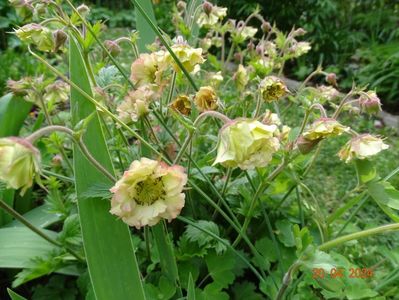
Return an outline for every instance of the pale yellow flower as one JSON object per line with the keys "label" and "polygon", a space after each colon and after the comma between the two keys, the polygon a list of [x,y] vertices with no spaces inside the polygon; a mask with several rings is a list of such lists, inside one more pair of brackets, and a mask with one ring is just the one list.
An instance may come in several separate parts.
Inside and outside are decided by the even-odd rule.
{"label": "pale yellow flower", "polygon": [[149,104],[156,98],[156,94],[150,86],[146,85],[138,88],[137,90],[131,91],[128,94],[124,99],[122,103],[118,106],[117,111],[121,120],[126,123],[137,122],[139,118],[145,115],[149,112]]}
{"label": "pale yellow flower", "polygon": [[203,3],[203,10],[199,15],[197,20],[197,24],[201,27],[210,27],[214,25],[215,25],[227,15],[227,8],[225,8],[219,7],[208,2]]}
{"label": "pale yellow flower", "polygon": [[277,128],[277,125],[265,125],[256,120],[240,119],[226,125],[221,129],[218,148],[217,156],[214,164],[220,163],[224,166],[233,168],[238,167],[244,170],[247,169],[253,169],[256,167],[263,167],[267,165],[272,158],[272,155],[279,149],[280,145],[279,140],[273,136]]}
{"label": "pale yellow flower", "polygon": [[119,217],[130,226],[134,226],[138,229],[147,225],[151,226],[155,225],[162,219],[166,219],[170,221],[178,216],[185,203],[185,195],[182,190],[187,182],[187,176],[184,172],[183,168],[179,166],[168,166],[164,163],[146,158],[140,158],[142,159],[133,161],[129,168],[124,174],[122,178],[110,190],[113,194],[111,202],[111,213]]}
{"label": "pale yellow flower", "polygon": [[270,102],[275,101],[282,97],[286,94],[288,90],[286,86],[282,80],[275,76],[268,76],[262,80],[259,87],[262,97],[266,102]]}
{"label": "pale yellow flower", "polygon": [[[171,48],[186,70],[190,73],[194,71],[196,67],[203,63],[206,60],[202,56],[203,48],[193,48],[187,44],[183,43],[178,43],[171,46]],[[181,71],[178,65],[170,54],[169,52],[165,52],[164,63],[168,65],[172,65],[173,69],[177,72]]]}
{"label": "pale yellow flower", "polygon": [[40,152],[29,142],[23,139],[15,137],[11,137],[7,138],[0,138],[0,180],[6,183],[8,188],[18,189],[22,187],[21,194],[24,194],[27,189],[32,186],[35,178],[40,172]]}
{"label": "pale yellow flower", "polygon": [[44,97],[45,101],[53,101],[57,103],[61,102],[65,102],[68,100],[69,96],[69,84],[68,84],[61,80],[57,80],[52,84],[48,85],[45,89],[45,93]]}
{"label": "pale yellow flower", "polygon": [[35,45],[39,50],[48,52],[54,50],[55,44],[51,30],[39,24],[31,23],[32,24],[27,24],[14,31],[15,33],[20,40],[29,44]]}
{"label": "pale yellow flower", "polygon": [[303,134],[303,137],[308,140],[317,140],[328,137],[338,136],[345,132],[348,132],[350,128],[342,125],[334,119],[330,118],[320,118],[310,125],[307,129]]}
{"label": "pale yellow flower", "polygon": [[382,139],[372,135],[368,134],[363,134],[353,138],[339,151],[338,156],[347,163],[354,159],[365,159],[369,157],[377,154],[381,151],[389,148],[389,146],[384,143]]}
{"label": "pale yellow flower", "polygon": [[327,86],[323,85],[316,88],[319,93],[319,96],[323,99],[321,99],[323,103],[323,100],[328,101],[330,102],[335,100],[340,97],[340,94],[338,90],[331,86]]}
{"label": "pale yellow flower", "polygon": [[188,96],[184,95],[181,95],[177,97],[170,105],[171,108],[181,113],[182,114],[187,116],[191,114],[191,102]]}
{"label": "pale yellow flower", "polygon": [[204,86],[206,87],[201,87],[197,93],[196,94],[194,100],[198,110],[202,112],[208,110],[216,110],[218,107],[218,99],[216,94],[213,88],[209,86]]}
{"label": "pale yellow flower", "polygon": [[362,110],[362,111],[367,113],[371,115],[373,114],[377,114],[382,111],[381,110],[381,102],[375,91],[369,91],[366,93],[362,94],[360,98],[359,99],[359,103]]}
{"label": "pale yellow flower", "polygon": [[161,73],[160,67],[159,66],[157,54],[153,53],[149,54],[147,53],[143,53],[132,63],[131,68],[131,74],[130,78],[134,84],[138,86],[142,86],[148,84],[159,84]]}
{"label": "pale yellow flower", "polygon": [[294,44],[290,49],[291,54],[295,57],[299,57],[305,54],[311,50],[311,46],[310,43],[306,42],[298,42]]}
{"label": "pale yellow flower", "polygon": [[272,113],[269,109],[266,109],[265,114],[263,118],[262,123],[266,125],[277,125],[277,126],[281,125],[281,121],[276,113]]}

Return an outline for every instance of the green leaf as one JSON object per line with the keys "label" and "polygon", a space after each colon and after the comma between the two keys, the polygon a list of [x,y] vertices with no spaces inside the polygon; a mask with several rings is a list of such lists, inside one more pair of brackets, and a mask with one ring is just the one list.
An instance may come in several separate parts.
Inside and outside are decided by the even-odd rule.
{"label": "green leaf", "polygon": [[214,252],[212,252],[206,256],[205,260],[208,268],[209,274],[214,281],[215,286],[221,289],[225,288],[232,284],[236,276],[233,270],[234,270],[236,261],[236,256],[231,251],[227,251],[224,255],[218,255]]}
{"label": "green leaf", "polygon": [[366,159],[362,159],[364,160],[355,160],[355,164],[359,181],[361,183],[366,183],[379,178],[378,177],[377,172],[374,164],[368,160]]}
{"label": "green leaf", "polygon": [[208,284],[204,289],[202,292],[200,289],[196,289],[196,299],[199,300],[227,300],[229,299],[229,295],[227,293],[223,292],[219,289],[214,286],[214,284]]}
{"label": "green leaf", "polygon": [[[146,45],[152,44],[154,41],[156,36],[154,32],[148,24],[144,17],[136,7],[135,11],[136,17],[136,29],[138,30],[140,39],[138,41],[138,47],[140,52],[148,52]],[[150,18],[155,25],[156,22],[151,0],[140,0],[140,4]]]}
{"label": "green leaf", "polygon": [[189,275],[188,283],[187,296],[187,300],[196,300],[195,289],[195,287],[193,279],[191,273]]}
{"label": "green leaf", "polygon": [[[25,227],[18,227],[14,228],[0,228],[0,268],[28,268],[33,267],[32,258],[44,256],[55,249],[55,246],[51,244],[27,228]],[[57,234],[55,232],[47,230],[43,230],[46,234],[52,238],[56,238]]]}
{"label": "green leaf", "polygon": [[254,283],[246,281],[237,284],[233,287],[234,299],[256,300],[260,300],[264,299],[264,297],[258,293],[254,292],[256,291],[256,287]]}
{"label": "green leaf", "polygon": [[292,228],[292,223],[291,223],[287,220],[279,220],[276,222],[276,226],[278,230],[278,239],[287,247],[291,247],[295,246],[295,239]]}
{"label": "green leaf", "polygon": [[19,295],[10,289],[7,288],[7,291],[11,299],[12,300],[27,300],[27,299]]}
{"label": "green leaf", "polygon": [[[26,219],[33,225],[37,227],[44,228],[45,228],[61,220],[62,218],[63,217],[59,214],[51,213],[48,212],[49,206],[50,205],[44,204],[33,209],[23,215],[25,219]],[[13,221],[6,225],[6,227],[23,227],[26,226],[16,220]]]}
{"label": "green leaf", "polygon": [[0,137],[9,136],[16,136],[21,128],[32,107],[32,103],[30,103],[18,97],[13,96],[13,94],[9,93],[0,98]]}
{"label": "green leaf", "polygon": [[384,181],[382,182],[373,182],[368,184],[368,191],[371,196],[372,197],[378,201],[389,207],[394,209],[399,210],[399,191],[394,188],[389,182]]}
{"label": "green leaf", "polygon": [[[145,299],[144,293],[129,229],[124,223],[110,214],[110,202],[96,198],[88,198],[84,199],[80,196],[96,183],[109,183],[109,180],[88,161],[76,146],[74,146],[74,164],[79,213],[85,251],[91,280],[95,296],[98,300],[121,299]],[[83,140],[88,149],[99,162],[113,174],[113,168],[98,116],[97,114],[88,125]],[[71,80],[87,93],[92,94],[85,64],[81,53],[74,39],[70,36],[70,72]],[[74,125],[91,114],[97,109],[75,89],[71,87],[71,99],[72,121]]]}
{"label": "green leaf", "polygon": [[[193,242],[197,242],[200,247],[209,248],[214,248],[218,254],[222,253],[228,248],[222,243],[221,243],[205,232],[193,226],[189,225],[188,224],[185,234],[189,241]],[[196,222],[196,225],[203,229],[207,230],[211,232],[217,236],[220,236],[218,225],[211,221],[200,220]]]}
{"label": "green leaf", "polygon": [[100,183],[96,183],[89,187],[83,192],[82,191],[81,197],[82,199],[93,198],[110,199],[112,195],[110,191],[111,185],[110,183],[104,183],[98,182]]}

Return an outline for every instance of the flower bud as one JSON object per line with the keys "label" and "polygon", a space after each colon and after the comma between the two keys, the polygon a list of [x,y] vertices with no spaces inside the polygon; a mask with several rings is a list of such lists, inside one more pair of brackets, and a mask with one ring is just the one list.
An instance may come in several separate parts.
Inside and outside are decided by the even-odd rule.
{"label": "flower bud", "polygon": [[203,5],[203,9],[206,14],[208,15],[212,12],[213,6],[213,4],[207,1],[204,1]]}
{"label": "flower bud", "polygon": [[302,135],[297,139],[296,144],[296,145],[301,154],[305,154],[310,153],[321,140],[309,140],[305,138]]}
{"label": "flower bud", "polygon": [[248,83],[249,79],[248,73],[245,67],[241,64],[240,64],[235,74],[233,75],[233,79],[236,85],[237,89],[241,91],[244,90],[244,89]]}
{"label": "flower bud", "polygon": [[269,109],[267,109],[264,116],[262,120],[262,123],[266,125],[277,125],[277,126],[281,125],[281,122],[277,114],[276,113],[272,113]]}
{"label": "flower bud", "polygon": [[53,37],[55,45],[54,47],[54,51],[58,51],[58,49],[62,47],[66,41],[68,36],[67,35],[64,31],[59,29],[53,32]]}
{"label": "flower bud", "polygon": [[115,56],[119,55],[122,50],[120,46],[119,46],[117,42],[110,40],[105,40],[104,43],[105,48],[109,51],[111,55],[115,57]]}
{"label": "flower bud", "polygon": [[347,163],[354,159],[365,159],[369,157],[373,156],[377,154],[381,151],[390,147],[384,143],[382,139],[372,135],[368,134],[363,134],[352,138],[339,152],[338,156]]}
{"label": "flower bud", "polygon": [[359,102],[361,110],[366,113],[371,115],[373,114],[377,114],[382,111],[381,110],[381,104],[380,100],[377,95],[374,91],[369,91],[365,94],[361,95],[360,99],[359,97]]}
{"label": "flower bud", "polygon": [[255,48],[255,46],[252,40],[247,44],[247,48],[249,51],[253,51]]}
{"label": "flower bud", "polygon": [[243,57],[242,58],[242,53],[238,52],[236,52],[233,56],[233,57],[236,62],[240,62],[241,61]]}
{"label": "flower bud", "polygon": [[197,93],[196,94],[194,99],[197,107],[199,111],[204,112],[202,111],[212,110],[216,110],[218,107],[218,99],[215,92],[213,88],[209,86],[204,86],[206,87],[201,87]]}
{"label": "flower bud", "polygon": [[270,31],[272,28],[269,22],[264,21],[261,26],[262,31],[265,33],[271,32]]}
{"label": "flower bud", "polygon": [[24,194],[28,188],[32,186],[35,178],[40,172],[40,153],[29,141],[16,137],[10,137],[6,138],[0,138],[0,180],[5,182],[8,188],[18,189],[21,188],[21,194]]}
{"label": "flower bud", "polygon": [[217,156],[214,164],[219,163],[226,167],[234,168],[238,167],[244,170],[249,169],[253,169],[257,167],[264,167],[269,163],[272,158],[272,155],[279,149],[280,145],[279,140],[273,136],[278,126],[274,125],[265,125],[255,120],[243,119],[239,119],[229,124],[226,124],[221,130],[219,136],[219,140]]}
{"label": "flower bud", "polygon": [[183,1],[179,1],[177,4],[177,8],[179,12],[181,12],[185,10],[187,6],[187,3]]}
{"label": "flower bud", "polygon": [[7,86],[10,91],[16,95],[26,95],[28,91],[32,88],[33,79],[30,77],[24,77],[17,81],[11,80],[7,80]]}
{"label": "flower bud", "polygon": [[335,73],[329,73],[327,74],[325,79],[327,83],[336,87],[337,85],[337,77]]}
{"label": "flower bud", "polygon": [[54,155],[51,161],[54,166],[59,167],[63,164],[62,163],[63,159],[61,155],[57,154],[58,155]]}
{"label": "flower bud", "polygon": [[275,101],[284,96],[288,91],[288,90],[286,86],[282,80],[277,77],[273,76],[268,76],[262,80],[259,87],[261,94],[261,95],[264,100],[264,101],[269,102]]}
{"label": "flower bud", "polygon": [[90,11],[89,7],[84,4],[81,4],[81,5],[77,7],[77,10],[82,17],[85,18],[90,12]]}
{"label": "flower bud", "polygon": [[293,37],[302,36],[306,34],[306,32],[303,28],[299,28],[295,30],[294,30],[291,35]]}
{"label": "flower bud", "polygon": [[142,159],[133,161],[129,168],[110,190],[113,194],[110,213],[117,216],[130,226],[134,226],[138,229],[146,225],[151,226],[155,225],[162,219],[166,219],[170,221],[178,216],[185,203],[185,195],[182,190],[187,182],[187,176],[181,166],[168,166],[164,163],[146,158],[140,158]]}
{"label": "flower bud", "polygon": [[171,108],[186,116],[190,115],[191,113],[191,103],[189,97],[185,95],[181,95],[177,97],[170,105]]}

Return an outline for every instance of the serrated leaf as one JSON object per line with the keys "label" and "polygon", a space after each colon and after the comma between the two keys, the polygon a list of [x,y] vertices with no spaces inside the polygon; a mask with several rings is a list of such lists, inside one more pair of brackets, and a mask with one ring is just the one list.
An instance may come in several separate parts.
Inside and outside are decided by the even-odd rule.
{"label": "serrated leaf", "polygon": [[108,66],[101,68],[96,77],[96,81],[99,86],[103,88],[113,83],[117,83],[121,81],[122,77],[119,71],[116,67],[112,65],[113,66]]}
{"label": "serrated leaf", "polygon": [[213,284],[209,284],[203,289],[205,290],[196,289],[196,299],[199,300],[227,300],[229,299],[229,295],[226,293],[216,288],[215,287]]}
{"label": "serrated leaf", "polygon": [[243,281],[245,282],[235,284],[233,288],[234,299],[257,300],[261,300],[265,298],[263,296],[256,292],[256,287],[254,283],[246,281]]}
{"label": "serrated leaf", "polygon": [[80,197],[83,199],[94,198],[109,199],[112,197],[112,193],[110,192],[111,184],[103,182],[104,183],[100,182],[94,184],[89,187],[83,192],[81,193]]}
{"label": "serrated leaf", "polygon": [[292,223],[291,223],[287,220],[279,220],[276,222],[276,226],[278,230],[278,239],[287,247],[291,247],[295,246],[295,239],[292,228]]}
{"label": "serrated leaf", "polygon": [[382,182],[372,182],[367,185],[369,194],[375,199],[387,206],[394,209],[399,210],[399,191],[394,188],[389,182],[384,181]]}
{"label": "serrated leaf", "polygon": [[365,158],[364,160],[355,160],[355,164],[359,181],[361,183],[366,183],[376,179],[378,179],[377,172],[377,171],[374,164]]}
{"label": "serrated leaf", "polygon": [[225,255],[217,255],[216,253],[212,252],[207,255],[205,259],[208,269],[209,274],[214,281],[215,286],[221,289],[228,287],[234,280],[236,276],[233,270],[234,270],[236,262],[236,258],[235,254],[230,251],[226,251]]}

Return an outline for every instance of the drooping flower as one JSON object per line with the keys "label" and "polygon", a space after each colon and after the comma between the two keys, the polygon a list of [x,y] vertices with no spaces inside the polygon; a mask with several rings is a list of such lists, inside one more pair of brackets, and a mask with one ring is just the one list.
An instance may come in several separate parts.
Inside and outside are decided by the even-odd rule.
{"label": "drooping flower", "polygon": [[48,52],[54,50],[55,46],[55,42],[52,33],[50,29],[39,24],[31,23],[32,24],[27,24],[14,31],[15,33],[20,40],[27,43],[35,45],[39,50]]}
{"label": "drooping flower", "polygon": [[[177,43],[171,46],[172,50],[176,56],[180,61],[185,69],[190,73],[194,71],[196,67],[203,63],[205,60],[202,56],[203,48],[193,48],[186,43],[178,39]],[[164,59],[164,63],[167,65],[171,65],[176,72],[181,72],[180,68],[168,51],[167,53],[166,51]]]}
{"label": "drooping flower", "polygon": [[262,80],[259,87],[262,97],[266,102],[271,102],[277,100],[282,97],[286,94],[288,90],[286,86],[282,80],[277,77],[273,76],[268,76]]}
{"label": "drooping flower", "polygon": [[61,80],[57,80],[52,84],[48,85],[45,89],[45,93],[44,97],[45,101],[64,102],[68,101],[69,93],[69,85],[63,81]]}
{"label": "drooping flower", "polygon": [[149,53],[143,53],[132,63],[131,68],[131,74],[130,78],[134,84],[138,86],[142,86],[148,84],[159,83],[161,72],[158,64],[157,57],[155,53],[147,54]]}
{"label": "drooping flower", "polygon": [[227,12],[227,8],[217,7],[219,6],[214,5],[207,1],[206,0],[203,4],[203,10],[198,17],[197,22],[200,27],[210,27],[216,24],[226,16]]}
{"label": "drooping flower", "polygon": [[191,102],[188,96],[184,95],[179,95],[170,105],[170,107],[175,110],[186,116],[190,115],[191,111]]}
{"label": "drooping flower", "polygon": [[5,182],[8,188],[18,189],[21,188],[21,194],[24,194],[27,189],[32,186],[35,178],[40,172],[40,153],[29,141],[16,137],[10,137],[6,138],[0,138],[0,180]]}
{"label": "drooping flower", "polygon": [[383,142],[381,138],[368,134],[363,134],[352,138],[339,152],[338,156],[347,163],[354,159],[364,159],[377,154],[381,151],[390,147]]}
{"label": "drooping flower", "polygon": [[267,109],[263,118],[262,123],[266,125],[277,125],[277,126],[281,125],[281,121],[276,113],[274,113],[268,109]]}
{"label": "drooping flower", "polygon": [[248,73],[245,67],[241,64],[240,63],[237,70],[233,76],[234,81],[238,90],[243,91],[247,84],[248,84],[249,78]]}
{"label": "drooping flower", "polygon": [[178,216],[185,203],[185,196],[183,189],[187,181],[187,176],[181,166],[168,166],[164,163],[146,158],[140,158],[142,159],[133,161],[129,168],[124,174],[122,178],[110,190],[113,194],[111,202],[111,213],[119,217],[130,226],[134,226],[138,229],[147,225],[152,226],[158,223],[162,219],[166,219],[170,221]]}
{"label": "drooping flower", "polygon": [[220,163],[224,166],[233,168],[238,167],[244,170],[247,169],[253,169],[256,167],[263,167],[267,165],[272,158],[272,155],[279,149],[280,145],[278,138],[274,137],[274,134],[277,129],[277,125],[265,125],[258,121],[246,119],[240,119],[226,125],[221,130],[219,138],[219,142],[217,156],[214,164]]}
{"label": "drooping flower", "polygon": [[223,80],[224,79],[222,75],[221,71],[217,72],[210,72],[208,73],[206,78],[210,81],[210,85],[215,88],[217,88]]}
{"label": "drooping flower", "polygon": [[359,102],[361,110],[371,115],[374,114],[378,114],[381,110],[381,102],[375,91],[369,91],[366,93],[361,95],[359,99]]}
{"label": "drooping flower", "polygon": [[124,99],[122,103],[118,106],[117,111],[121,120],[126,123],[137,122],[139,118],[145,115],[149,112],[149,104],[156,98],[156,93],[147,85],[138,88],[137,90],[131,91],[128,94]]}
{"label": "drooping flower", "polygon": [[306,42],[297,42],[293,44],[289,50],[292,56],[296,58],[301,56],[304,54],[305,54],[311,50],[311,46],[310,43]]}
{"label": "drooping flower", "polygon": [[335,87],[322,85],[316,88],[319,93],[320,98],[321,96],[321,102],[327,101],[330,102],[340,97],[340,95],[339,91],[334,88]]}
{"label": "drooping flower", "polygon": [[334,119],[330,118],[320,118],[310,125],[303,133],[303,137],[308,140],[318,140],[329,137],[338,136],[345,132],[349,131],[350,128],[342,125]]}
{"label": "drooping flower", "polygon": [[209,86],[204,86],[206,87],[201,87],[197,93],[196,94],[194,100],[198,110],[202,112],[208,110],[216,110],[218,107],[218,99],[215,92],[213,88]]}

